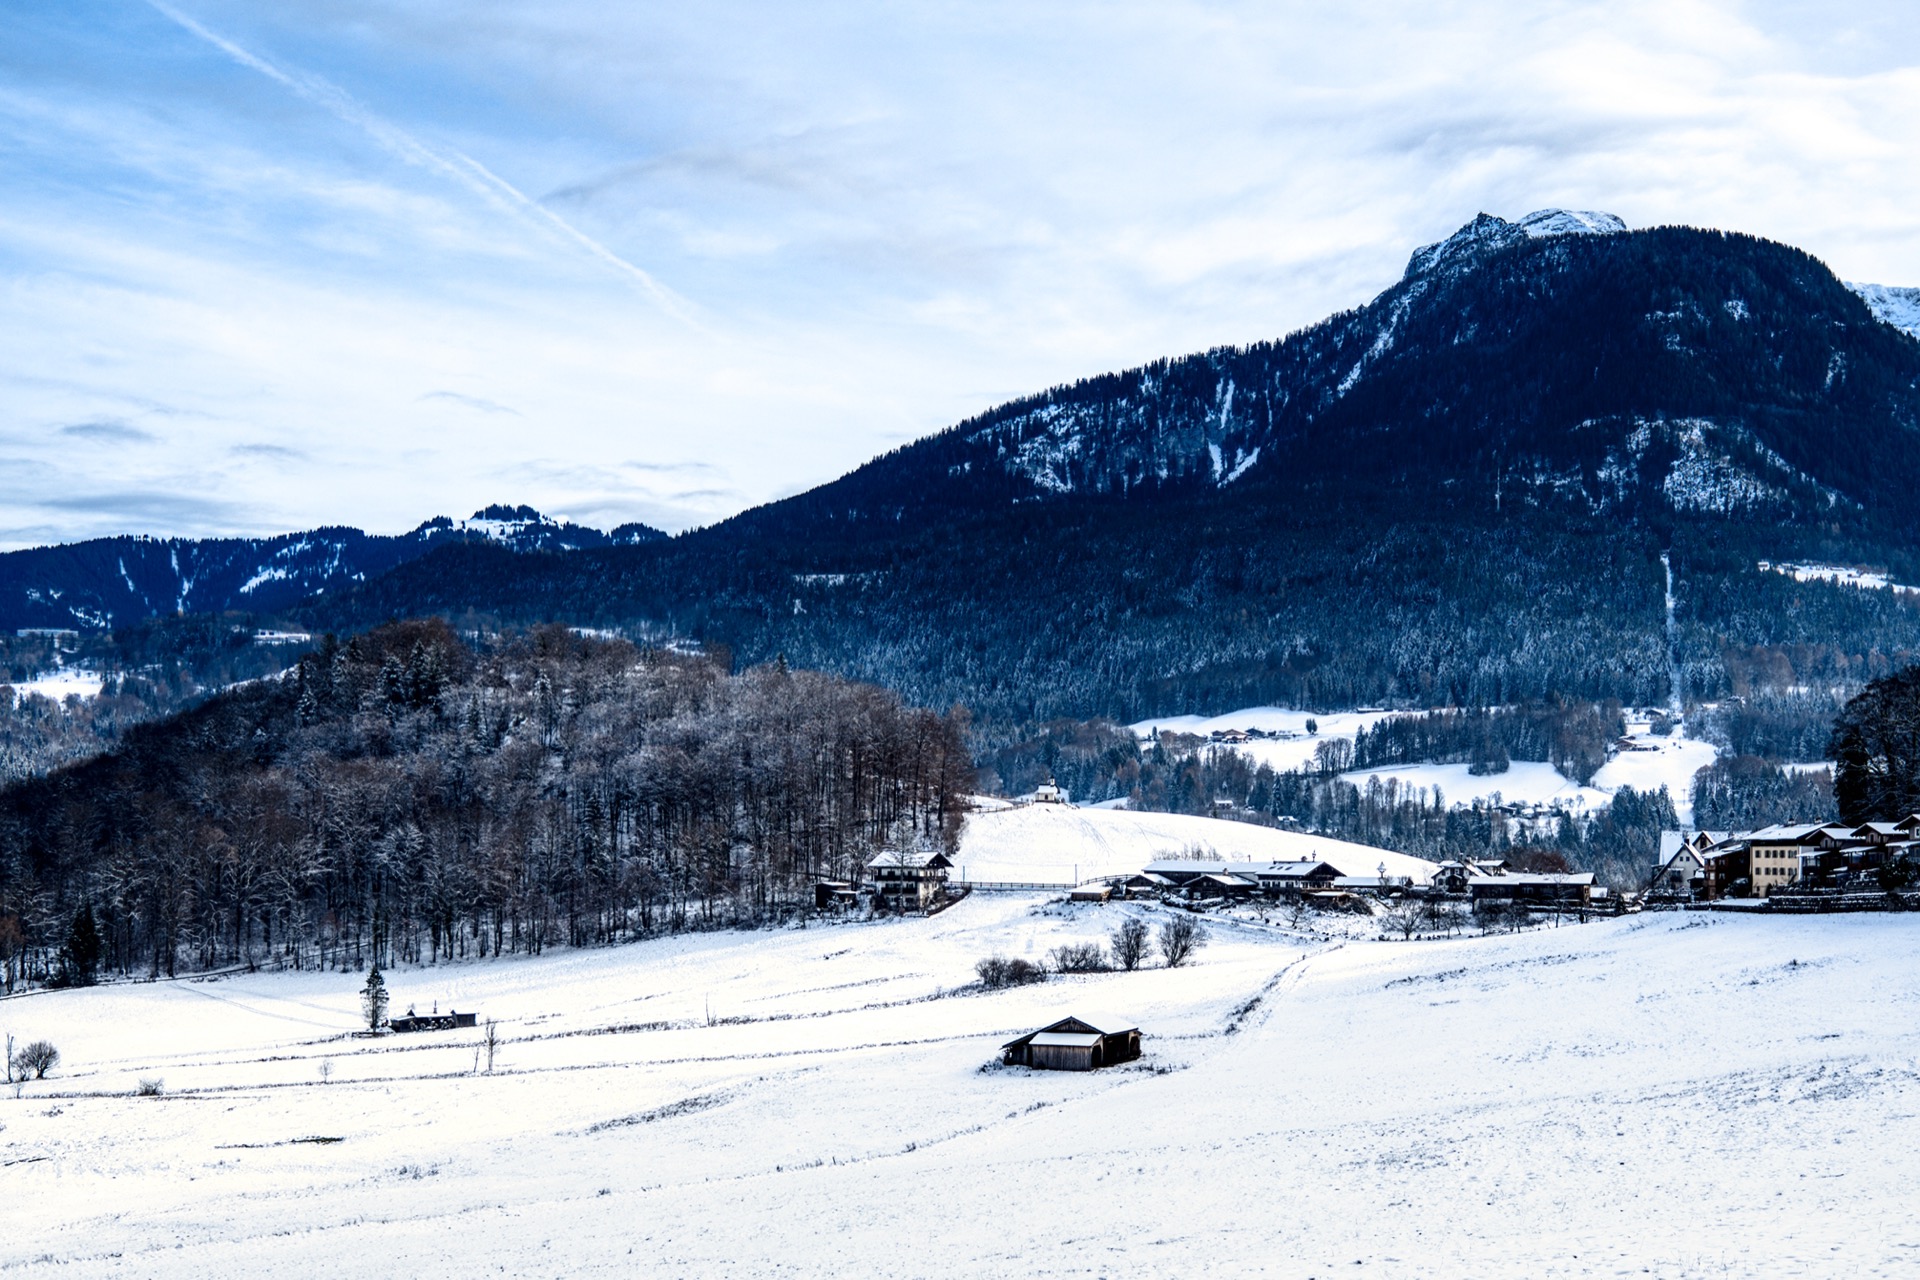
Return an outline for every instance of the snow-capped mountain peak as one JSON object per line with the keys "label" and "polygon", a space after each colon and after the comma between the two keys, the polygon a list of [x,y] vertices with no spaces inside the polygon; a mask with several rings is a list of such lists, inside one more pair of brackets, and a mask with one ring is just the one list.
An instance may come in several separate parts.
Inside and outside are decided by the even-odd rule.
{"label": "snow-capped mountain peak", "polygon": [[1412,277],[1524,241],[1568,235],[1605,235],[1627,231],[1626,223],[1614,214],[1595,211],[1578,211],[1554,208],[1535,211],[1515,222],[1483,212],[1443,241],[1420,248],[1411,257],[1406,275]]}
{"label": "snow-capped mountain peak", "polygon": [[1531,237],[1540,238],[1562,235],[1602,235],[1623,232],[1628,229],[1626,223],[1616,215],[1599,211],[1587,211],[1550,208],[1533,212],[1522,218],[1517,225]]}
{"label": "snow-capped mountain peak", "polygon": [[1881,285],[1868,283],[1846,282],[1848,287],[1862,298],[1879,320],[1920,339],[1920,288]]}

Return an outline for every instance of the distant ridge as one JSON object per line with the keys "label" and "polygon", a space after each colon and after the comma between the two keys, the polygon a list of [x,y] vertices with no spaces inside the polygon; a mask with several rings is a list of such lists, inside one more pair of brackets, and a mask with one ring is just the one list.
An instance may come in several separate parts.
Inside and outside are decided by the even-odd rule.
{"label": "distant ridge", "polygon": [[[1513,221],[1486,213],[1411,255],[1403,277],[1368,303],[1282,338],[1166,359],[1022,396],[887,454],[826,485],[673,539],[522,556],[520,509],[496,509],[414,543],[394,561],[284,588],[319,590],[290,614],[306,630],[352,630],[392,617],[435,613],[618,628],[724,646],[737,662],[787,661],[881,682],[923,706],[964,703],[993,723],[1100,714],[1124,720],[1233,706],[1483,706],[1574,697],[1648,706],[1854,688],[1867,674],[1920,659],[1920,609],[1910,597],[1761,571],[1760,562],[1843,566],[1898,582],[1920,582],[1920,343],[1895,325],[1910,291],[1849,287],[1804,251],[1751,236],[1677,226],[1635,230],[1603,212],[1544,209]],[[262,595],[258,548],[215,602]],[[97,556],[88,582],[113,584],[116,564]]]}
{"label": "distant ridge", "polygon": [[104,630],[170,614],[239,611],[271,615],[307,598],[363,582],[446,544],[480,542],[516,552],[557,551],[639,545],[667,538],[663,532],[641,524],[625,524],[610,533],[548,518],[530,507],[494,505],[461,522],[439,516],[400,536],[368,535],[354,528],[332,527],[262,538],[182,538],[114,537],[0,554],[0,629],[57,628]]}

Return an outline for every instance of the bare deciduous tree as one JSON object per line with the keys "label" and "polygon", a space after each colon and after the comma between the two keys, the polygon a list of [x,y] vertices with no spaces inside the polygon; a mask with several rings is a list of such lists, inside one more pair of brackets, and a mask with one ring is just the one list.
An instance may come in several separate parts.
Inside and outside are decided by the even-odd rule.
{"label": "bare deciduous tree", "polygon": [[11,1067],[19,1078],[41,1080],[58,1063],[60,1056],[58,1049],[49,1041],[41,1040],[28,1043],[11,1055]]}
{"label": "bare deciduous tree", "polygon": [[1054,969],[1061,974],[1103,972],[1109,968],[1105,948],[1097,943],[1065,944],[1054,949],[1050,957]]}
{"label": "bare deciduous tree", "polygon": [[1143,961],[1149,948],[1150,934],[1147,924],[1137,917],[1129,917],[1111,935],[1111,946],[1115,963],[1122,970],[1135,971]]}
{"label": "bare deciduous tree", "polygon": [[1162,923],[1158,936],[1159,946],[1167,967],[1174,968],[1184,964],[1208,940],[1208,934],[1203,924],[1196,918],[1187,914],[1177,914]]}
{"label": "bare deciduous tree", "polygon": [[1423,904],[1411,898],[1404,897],[1389,902],[1380,918],[1383,931],[1391,936],[1397,934],[1402,940],[1410,939],[1417,931],[1423,919]]}
{"label": "bare deciduous tree", "polygon": [[1042,981],[1047,977],[1044,969],[1023,959],[994,956],[980,961],[976,966],[976,971],[983,985],[993,989]]}

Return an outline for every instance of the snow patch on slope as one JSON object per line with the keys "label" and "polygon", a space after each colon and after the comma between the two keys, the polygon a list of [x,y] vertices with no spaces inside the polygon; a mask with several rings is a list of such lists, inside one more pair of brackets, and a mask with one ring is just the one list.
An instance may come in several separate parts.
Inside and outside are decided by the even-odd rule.
{"label": "snow patch on slope", "polygon": [[1156,859],[1178,857],[1195,848],[1205,851],[1200,856],[1238,862],[1315,860],[1330,862],[1346,875],[1372,876],[1384,862],[1389,875],[1411,876],[1418,884],[1430,881],[1435,864],[1399,852],[1323,837],[1204,817],[1034,804],[974,813],[968,817],[956,860],[955,880],[1032,883],[1066,886],[1101,877],[1134,874]]}
{"label": "snow patch on slope", "polygon": [[1866,283],[1847,282],[1847,286],[1862,298],[1876,317],[1883,322],[1920,339],[1920,288],[1881,285]]}
{"label": "snow patch on slope", "polygon": [[1517,225],[1531,238],[1545,238],[1564,235],[1604,235],[1628,231],[1627,223],[1616,215],[1604,212],[1550,208],[1533,212],[1522,218]]}
{"label": "snow patch on slope", "polygon": [[1762,560],[1756,565],[1760,570],[1780,573],[1802,582],[1821,581],[1870,590],[1890,590],[1896,593],[1920,595],[1920,587],[1895,582],[1885,573],[1851,567],[1802,563],[1773,562]]}

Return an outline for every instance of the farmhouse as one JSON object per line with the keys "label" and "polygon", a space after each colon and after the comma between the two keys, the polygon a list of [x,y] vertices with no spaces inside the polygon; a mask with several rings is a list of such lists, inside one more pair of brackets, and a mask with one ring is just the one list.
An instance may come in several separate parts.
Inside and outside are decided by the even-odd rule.
{"label": "farmhouse", "polygon": [[925,849],[916,851],[885,851],[868,862],[867,870],[878,905],[897,910],[924,910],[943,894],[952,862],[942,851]]}
{"label": "farmhouse", "polygon": [[1321,861],[1298,861],[1234,867],[1235,874],[1250,875],[1261,888],[1266,891],[1289,890],[1301,891],[1326,889],[1332,886],[1341,873],[1332,864]]}
{"label": "farmhouse", "polygon": [[1133,1060],[1140,1056],[1140,1030],[1135,1026],[1112,1018],[1070,1016],[1010,1042],[1002,1047],[1002,1061],[1008,1065],[1023,1065],[1038,1069],[1088,1071]]}
{"label": "farmhouse", "polygon": [[1507,901],[1519,903],[1561,906],[1587,906],[1594,897],[1595,874],[1589,873],[1531,874],[1506,874],[1473,878],[1468,883],[1469,896],[1476,904],[1489,901]]}
{"label": "farmhouse", "polygon": [[1141,874],[1128,881],[1128,888],[1174,887],[1205,896],[1240,896],[1256,888],[1266,893],[1330,889],[1341,873],[1337,867],[1324,861],[1308,860],[1280,862],[1228,862],[1223,860],[1165,859],[1149,863]]}
{"label": "farmhouse", "polygon": [[1188,881],[1181,887],[1189,896],[1200,898],[1241,898],[1249,896],[1260,887],[1257,881],[1238,874],[1224,873],[1205,873]]}
{"label": "farmhouse", "polygon": [[417,1015],[410,1009],[406,1015],[390,1019],[387,1025],[392,1032],[399,1033],[445,1030],[475,1027],[477,1022],[477,1014],[472,1013],[462,1014],[450,1010],[445,1016],[435,1013],[428,1015]]}

